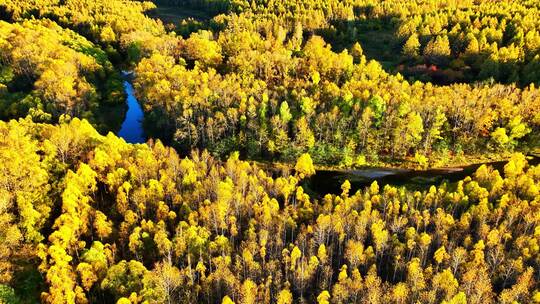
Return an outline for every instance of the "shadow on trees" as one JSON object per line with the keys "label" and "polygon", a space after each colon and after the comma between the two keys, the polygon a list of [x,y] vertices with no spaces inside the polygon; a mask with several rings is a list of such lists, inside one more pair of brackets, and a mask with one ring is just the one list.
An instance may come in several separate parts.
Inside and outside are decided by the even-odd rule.
{"label": "shadow on trees", "polygon": [[[384,69],[389,73],[395,74],[401,59],[401,43],[395,35],[395,31],[398,25],[398,18],[390,17],[371,18],[352,20],[332,20],[329,27],[317,29],[314,33],[321,36],[332,45],[332,49],[337,52],[352,48],[356,43],[360,44],[367,59],[379,61]],[[369,8],[364,8],[362,14],[369,15]]]}
{"label": "shadow on trees", "polygon": [[11,21],[13,17],[13,16],[12,12],[8,11],[7,7],[4,5],[0,5],[0,20],[9,21]]}
{"label": "shadow on trees", "polygon": [[[315,34],[320,35],[331,44],[334,51],[339,52],[352,49],[356,42],[360,44],[366,59],[378,61],[386,72],[394,75],[398,73],[404,76],[410,81],[430,82],[439,85],[446,85],[454,83],[473,82],[478,77],[471,77],[468,66],[461,69],[452,69],[449,65],[451,58],[429,58],[422,56],[414,59],[403,57],[402,52],[404,41],[395,34],[400,22],[398,18],[390,16],[381,18],[371,18],[355,20],[333,20],[330,27],[316,30]],[[418,37],[425,44],[433,37],[427,36]]]}
{"label": "shadow on trees", "polygon": [[[493,82],[505,84],[515,84],[522,87],[527,86],[532,83],[540,84],[540,58],[501,61],[493,58],[490,53],[483,51],[473,54],[464,54],[464,46],[457,42],[458,37],[449,36],[451,52],[450,56],[430,56],[425,54],[426,44],[438,35],[419,35],[420,47],[418,56],[412,58],[404,56],[402,52],[405,41],[395,34],[402,21],[396,16],[385,16],[383,17],[370,17],[363,19],[359,18],[355,20],[332,20],[329,27],[316,29],[313,33],[321,36],[332,45],[332,49],[337,52],[345,50],[351,50],[355,44],[359,42],[366,59],[378,61],[386,72],[394,75],[399,73],[410,81],[430,82],[437,85],[447,85],[457,83]],[[356,8],[355,16],[368,16],[372,15],[370,7]],[[509,40],[509,34],[505,31],[505,40]]]}

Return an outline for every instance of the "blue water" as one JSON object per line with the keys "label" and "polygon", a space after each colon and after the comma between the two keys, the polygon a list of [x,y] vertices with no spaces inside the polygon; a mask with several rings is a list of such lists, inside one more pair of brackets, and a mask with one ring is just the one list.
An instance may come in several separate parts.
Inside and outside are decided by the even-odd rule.
{"label": "blue water", "polygon": [[[139,103],[134,95],[134,91],[133,87],[129,81],[125,80],[123,84],[127,97],[126,101],[128,106],[128,110],[124,121],[118,134],[118,136],[122,137],[129,143],[142,143],[146,142],[143,127],[142,122],[144,115],[143,111]],[[128,73],[124,72],[124,76],[128,76]]]}

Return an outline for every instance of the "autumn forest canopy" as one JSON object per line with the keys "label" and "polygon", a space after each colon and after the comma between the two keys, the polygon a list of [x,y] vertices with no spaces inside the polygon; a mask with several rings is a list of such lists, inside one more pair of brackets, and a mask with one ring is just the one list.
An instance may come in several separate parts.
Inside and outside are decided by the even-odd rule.
{"label": "autumn forest canopy", "polygon": [[[535,0],[283,0],[157,0],[153,2],[129,0],[0,0],[0,304],[61,303],[246,303],[399,303],[540,303],[540,164],[536,166],[540,149],[540,2]],[[374,182],[360,189],[345,179],[336,193],[325,193],[312,182],[319,169],[353,173],[374,167],[419,169],[451,167],[491,161],[508,161],[498,169],[486,164],[459,181],[426,180],[422,188]],[[126,83],[131,83],[144,115],[145,143],[129,143],[117,135],[127,114]]]}

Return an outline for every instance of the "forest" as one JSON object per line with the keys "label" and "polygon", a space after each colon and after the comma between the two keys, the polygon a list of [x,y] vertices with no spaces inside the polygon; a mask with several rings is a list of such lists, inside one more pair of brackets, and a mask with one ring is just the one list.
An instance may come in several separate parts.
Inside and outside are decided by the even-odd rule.
{"label": "forest", "polygon": [[[0,304],[172,303],[245,304],[437,303],[452,304],[509,303],[540,303],[540,2],[533,0],[252,0],[0,0]],[[421,172],[428,169],[458,171],[474,163],[475,171],[456,180],[423,178],[418,185],[388,182],[376,175],[360,188],[355,180],[341,179],[336,192],[318,187],[336,180],[315,181],[321,170],[357,176],[363,172]],[[119,135],[129,115],[129,97],[142,109],[144,142],[133,142]]]}

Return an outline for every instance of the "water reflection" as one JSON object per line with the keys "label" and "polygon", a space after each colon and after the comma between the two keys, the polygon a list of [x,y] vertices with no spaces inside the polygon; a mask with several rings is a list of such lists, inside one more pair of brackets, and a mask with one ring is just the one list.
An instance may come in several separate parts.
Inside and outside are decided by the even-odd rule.
{"label": "water reflection", "polygon": [[[341,186],[345,180],[349,180],[351,184],[351,193],[370,185],[376,180],[381,187],[387,184],[398,186],[406,186],[411,189],[416,189],[420,190],[428,188],[432,185],[437,185],[444,181],[455,182],[473,174],[482,164],[475,164],[463,167],[436,169],[416,170],[378,168],[370,168],[359,170],[338,171],[324,170],[319,170],[303,184],[312,192],[323,195],[327,193],[338,194],[342,193]],[[506,161],[490,162],[485,164],[490,166],[502,173]],[[529,156],[528,162],[530,166],[540,164],[540,157],[536,156]]]}
{"label": "water reflection", "polygon": [[134,95],[134,90],[132,85],[129,80],[131,74],[128,72],[123,72],[124,80],[124,89],[127,97],[126,102],[128,106],[128,110],[126,113],[125,119],[117,136],[123,137],[128,143],[143,143],[146,141],[143,127],[142,122],[144,115],[143,111],[139,103]]}

